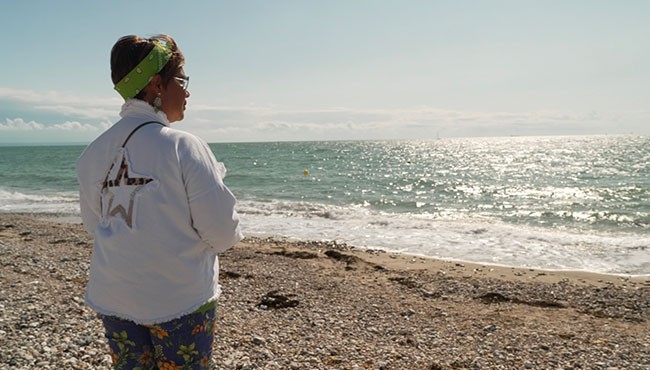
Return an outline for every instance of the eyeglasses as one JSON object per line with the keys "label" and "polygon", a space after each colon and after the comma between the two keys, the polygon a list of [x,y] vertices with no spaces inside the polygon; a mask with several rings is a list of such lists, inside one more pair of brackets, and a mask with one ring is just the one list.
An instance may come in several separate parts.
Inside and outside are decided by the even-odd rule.
{"label": "eyeglasses", "polygon": [[187,90],[189,85],[189,76],[174,76],[174,78],[178,81],[180,86],[185,90]]}

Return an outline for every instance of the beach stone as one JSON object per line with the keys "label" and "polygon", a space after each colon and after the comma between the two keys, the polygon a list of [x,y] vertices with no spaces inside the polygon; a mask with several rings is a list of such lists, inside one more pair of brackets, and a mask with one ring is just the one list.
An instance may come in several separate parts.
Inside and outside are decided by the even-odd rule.
{"label": "beach stone", "polygon": [[[490,277],[463,272],[459,266],[442,274],[417,263],[417,269],[402,268],[400,255],[357,252],[349,246],[324,242],[296,243],[270,238],[260,239],[249,238],[219,257],[223,270],[237,272],[239,277],[221,278],[223,293],[219,301],[214,358],[218,369],[445,369],[512,369],[523,368],[648,370],[650,359],[647,349],[650,312],[650,292],[646,281],[635,279],[613,282],[564,278],[559,272],[543,275],[535,272],[536,279],[558,277],[552,282],[510,279],[513,275],[506,268]],[[33,242],[25,242],[11,229],[2,230],[0,260],[0,341],[0,369],[85,369],[110,370],[112,365],[101,322],[82,300],[92,244],[79,224],[60,224],[24,216],[0,213],[0,224],[15,224],[17,232],[32,230]],[[281,309],[263,308],[255,305],[272,292],[289,300],[300,300],[298,305]],[[347,270],[345,261],[326,256],[323,251],[332,249],[354,257],[355,270]],[[475,298],[490,293],[487,304]],[[364,259],[378,256],[383,259],[369,263]],[[374,266],[389,261],[380,270]]]}

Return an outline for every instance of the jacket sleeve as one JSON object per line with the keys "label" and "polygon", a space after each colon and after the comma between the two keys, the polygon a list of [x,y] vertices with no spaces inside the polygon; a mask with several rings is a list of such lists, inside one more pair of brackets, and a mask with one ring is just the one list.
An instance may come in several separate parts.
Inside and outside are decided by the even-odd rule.
{"label": "jacket sleeve", "polygon": [[217,161],[207,144],[196,137],[187,138],[185,148],[180,152],[181,167],[192,219],[192,225],[202,240],[211,246],[217,254],[230,248],[243,238],[239,225],[239,217],[235,210],[236,200],[234,196],[222,181],[226,171],[225,166]]}
{"label": "jacket sleeve", "polygon": [[77,168],[79,188],[80,208],[80,213],[85,230],[90,234],[94,236],[97,225],[98,225],[101,214],[101,209],[99,193],[99,189],[92,189],[92,185],[87,184],[87,180],[80,178],[86,174],[84,173],[78,162]]}

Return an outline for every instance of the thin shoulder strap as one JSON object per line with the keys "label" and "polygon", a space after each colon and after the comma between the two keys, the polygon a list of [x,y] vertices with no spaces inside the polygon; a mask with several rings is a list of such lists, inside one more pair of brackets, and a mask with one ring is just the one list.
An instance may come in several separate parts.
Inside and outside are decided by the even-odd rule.
{"label": "thin shoulder strap", "polygon": [[[161,122],[155,121],[149,121],[144,123],[143,123],[138,126],[134,129],[131,132],[127,137],[121,147],[124,148],[127,143],[133,134],[137,131],[142,127],[149,124],[159,124],[164,126]],[[102,190],[107,187],[108,182],[108,178],[110,174],[114,167],[115,163],[113,162],[110,167],[102,183]],[[101,207],[101,202],[100,205]]]}
{"label": "thin shoulder strap", "polygon": [[138,126],[133,130],[131,132],[127,137],[122,145],[122,147],[123,149],[133,134],[137,131],[142,127],[149,124],[154,124],[152,123],[163,125],[161,122],[155,121],[149,121],[144,123],[143,123]]}

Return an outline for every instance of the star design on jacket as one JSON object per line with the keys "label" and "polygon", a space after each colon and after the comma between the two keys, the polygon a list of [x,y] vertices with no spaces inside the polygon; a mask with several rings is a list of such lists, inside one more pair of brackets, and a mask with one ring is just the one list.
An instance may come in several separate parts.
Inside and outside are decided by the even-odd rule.
{"label": "star design on jacket", "polygon": [[109,177],[118,162],[117,160],[113,163],[109,171],[109,176],[107,176],[102,186],[102,205],[107,204],[105,212],[102,209],[103,217],[107,221],[114,217],[122,218],[129,228],[133,228],[133,224],[136,195],[148,184],[155,180],[129,171],[129,163],[126,151],[124,151],[119,162],[119,169],[113,178],[109,180]]}

